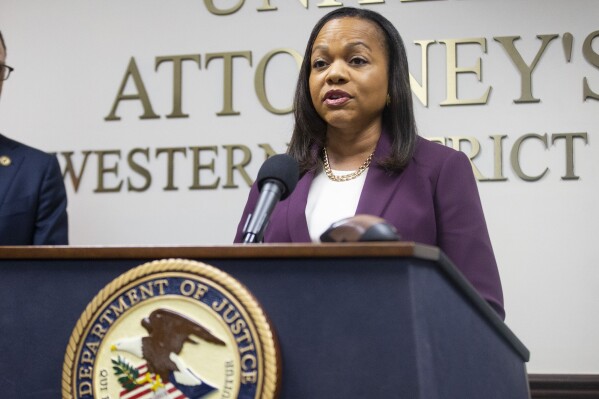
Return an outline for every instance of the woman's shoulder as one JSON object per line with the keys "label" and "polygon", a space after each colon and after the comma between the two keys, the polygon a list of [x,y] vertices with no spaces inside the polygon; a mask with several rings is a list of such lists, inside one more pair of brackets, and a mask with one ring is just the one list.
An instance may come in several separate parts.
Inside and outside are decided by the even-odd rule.
{"label": "woman's shoulder", "polygon": [[[434,184],[441,178],[450,175],[462,177],[473,174],[471,163],[467,155],[462,152],[434,141],[429,140],[421,136],[417,136],[415,147],[411,158],[406,167],[400,174],[418,176],[422,179],[428,179]],[[381,141],[377,150],[379,157],[387,151],[391,152],[391,146],[388,141]],[[383,166],[379,167],[384,170]]]}
{"label": "woman's shoulder", "polygon": [[435,141],[431,141],[423,137],[419,136],[417,141],[413,158],[416,162],[434,165],[435,164],[442,164],[452,158],[467,158],[465,154],[452,148]]}

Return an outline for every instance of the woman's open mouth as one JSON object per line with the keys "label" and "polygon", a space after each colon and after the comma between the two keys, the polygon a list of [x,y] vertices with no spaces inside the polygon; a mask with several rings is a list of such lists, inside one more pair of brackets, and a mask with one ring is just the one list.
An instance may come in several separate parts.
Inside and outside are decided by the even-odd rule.
{"label": "woman's open mouth", "polygon": [[333,106],[338,106],[342,105],[348,101],[352,98],[348,93],[341,90],[331,90],[326,93],[323,101],[326,105]]}

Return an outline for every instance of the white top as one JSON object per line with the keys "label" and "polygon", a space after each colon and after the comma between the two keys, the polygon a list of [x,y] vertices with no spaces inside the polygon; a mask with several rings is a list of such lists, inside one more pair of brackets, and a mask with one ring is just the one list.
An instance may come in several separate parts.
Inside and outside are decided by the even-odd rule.
{"label": "white top", "polygon": [[[322,170],[314,179],[309,190],[305,212],[309,232],[312,242],[320,242],[320,235],[329,228],[331,224],[345,218],[354,216],[356,211],[360,196],[368,171],[368,169],[355,179],[342,182],[331,181]],[[333,170],[333,174],[337,176],[350,174],[354,171],[339,171]]]}

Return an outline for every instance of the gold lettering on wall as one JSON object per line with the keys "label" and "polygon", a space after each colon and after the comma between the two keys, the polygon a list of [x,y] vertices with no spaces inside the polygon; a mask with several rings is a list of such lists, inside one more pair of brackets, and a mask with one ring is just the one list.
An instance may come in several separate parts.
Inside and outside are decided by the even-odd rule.
{"label": "gold lettering on wall", "polygon": [[264,150],[265,155],[264,160],[268,159],[267,158],[277,154],[277,153],[272,147],[270,144],[258,144],[258,146]]}
{"label": "gold lettering on wall", "polygon": [[[483,53],[487,54],[487,40],[483,38],[465,38],[467,39],[417,40],[412,43],[420,48],[421,63],[420,68],[419,81],[410,73],[409,78],[412,94],[427,108],[429,104],[430,78],[429,51],[432,45],[438,42],[444,45],[446,53],[446,61],[444,66],[446,74],[446,98],[438,105],[445,106],[459,106],[475,104],[488,104],[492,86],[482,86],[483,94],[476,99],[472,94],[464,94],[464,75],[474,74],[478,82],[482,82],[482,57],[476,57],[476,62],[470,66],[461,66],[462,60],[458,61],[458,51],[468,45],[477,45]],[[499,43],[515,66],[521,80],[521,89],[520,98],[512,100],[516,103],[537,103],[541,100],[533,96],[532,89],[532,77],[549,45],[558,35],[537,35],[540,45],[531,63],[527,63],[514,44],[521,36],[493,37]],[[104,119],[108,121],[118,121],[122,118],[118,115],[119,107],[125,101],[139,101],[143,109],[140,119],[159,119],[159,115],[155,113],[135,58],[131,56],[110,112]],[[172,109],[167,113],[161,110],[161,114],[169,118],[187,118],[191,116],[184,111],[183,96],[184,75],[183,68],[191,62],[195,63],[192,68],[186,67],[186,76],[201,69],[202,54],[185,54],[181,55],[155,56],[153,68],[158,72],[166,62],[172,65]],[[235,58],[244,58],[252,71],[253,57],[252,51],[242,51],[210,53],[205,55],[205,70],[216,59],[222,60],[223,69],[222,105],[217,104],[217,116],[241,115],[241,110],[235,109],[234,68],[246,67],[244,63],[241,67]],[[263,55],[253,73],[253,87],[259,103],[265,110],[276,115],[284,115],[292,112],[292,105],[282,106],[274,106],[268,96],[266,84],[268,76],[273,74],[269,70],[270,60],[283,53],[293,56],[297,63],[291,67],[295,73],[302,56],[293,48],[277,48]],[[599,70],[599,52],[593,48],[593,42],[599,35],[599,30],[588,35],[582,47],[582,51],[587,62]],[[590,78],[581,76],[583,85],[583,101],[590,99],[599,100],[599,91],[593,90]],[[566,62],[571,62],[570,54],[572,35],[566,32],[563,40]],[[470,89],[479,92],[476,86],[469,85]],[[292,98],[292,90],[286,90]],[[209,98],[217,97],[213,92]],[[204,107],[193,107],[199,109],[204,110]],[[271,5],[270,1],[263,5]]]}
{"label": "gold lettering on wall", "polygon": [[534,98],[532,92],[532,74],[549,43],[559,36],[555,34],[550,35],[537,35],[538,38],[542,40],[541,46],[531,64],[527,65],[519,52],[516,48],[514,42],[520,39],[520,36],[515,36],[495,37],[494,40],[500,43],[515,65],[521,77],[521,94],[519,99],[514,100],[515,103],[536,103],[540,102],[540,99]]}
{"label": "gold lettering on wall", "polygon": [[[221,187],[226,188],[238,188],[238,186],[234,180],[234,171],[237,170],[249,187],[253,182],[253,181],[245,169],[246,166],[250,163],[252,156],[250,149],[244,145],[223,145],[227,153],[227,169],[226,167],[227,175],[226,184]],[[243,157],[240,162],[235,162],[235,153],[241,151]]]}
{"label": "gold lettering on wall", "polygon": [[204,0],[205,5],[206,7],[212,14],[224,16],[222,15],[229,15],[234,13],[240,9],[243,5],[244,4],[244,0],[239,0],[236,4],[229,8],[225,9],[221,9],[216,7],[214,3],[214,0]]}
{"label": "gold lettering on wall", "polygon": [[422,82],[420,85],[417,81],[412,75],[411,72],[409,75],[411,90],[425,107],[428,107],[428,48],[430,44],[436,43],[436,40],[420,40],[413,42],[421,47],[421,78]]}
{"label": "gold lettering on wall", "polygon": [[540,180],[548,171],[549,169],[546,167],[542,173],[535,176],[528,175],[523,172],[521,167],[520,160],[521,145],[527,140],[534,139],[541,141],[544,145],[544,147],[547,151],[548,147],[548,139],[547,134],[541,135],[532,133],[524,135],[517,139],[515,143],[512,148],[510,158],[512,167],[517,176],[523,180],[531,182]]}
{"label": "gold lettering on wall", "polygon": [[321,3],[317,4],[317,7],[334,7],[343,6],[343,3],[333,0],[323,0]]}
{"label": "gold lettering on wall", "polygon": [[182,112],[182,65],[184,61],[195,61],[199,69],[201,68],[200,61],[200,54],[192,54],[190,55],[177,55],[156,57],[155,64],[155,70],[158,71],[159,66],[164,62],[173,62],[173,109],[171,113],[165,117],[169,118],[186,118],[190,116]]}
{"label": "gold lettering on wall", "polygon": [[467,136],[450,136],[449,139],[451,140],[453,148],[458,151],[464,151],[461,143],[468,143],[470,147],[470,153],[466,154],[471,162],[474,174],[477,180],[488,180],[479,170],[476,166],[473,161],[478,155],[480,152],[480,143],[475,137]]}
{"label": "gold lettering on wall", "polygon": [[156,158],[158,158],[160,154],[167,153],[167,183],[163,190],[166,191],[175,191],[179,189],[174,183],[174,174],[175,166],[174,168],[175,156],[177,153],[181,153],[186,158],[186,147],[175,147],[173,148],[160,148],[156,149]]}
{"label": "gold lettering on wall", "polygon": [[[599,54],[593,51],[592,43],[595,38],[599,37],[599,31],[595,31],[588,35],[583,44],[583,54],[586,60],[592,65],[599,68]],[[599,100],[599,94],[591,89],[589,85],[587,77],[583,77],[583,100],[585,101],[590,98],[592,99]]]}
{"label": "gold lettering on wall", "polygon": [[81,178],[86,167],[89,156],[92,152],[90,151],[83,151],[83,161],[79,173],[76,172],[73,163],[72,158],[73,154],[72,150],[67,152],[62,152],[62,154],[65,159],[65,167],[64,171],[62,175],[64,180],[68,174],[70,176],[74,191],[77,192],[79,188],[81,182]]}
{"label": "gold lettering on wall", "polygon": [[552,135],[552,144],[555,144],[556,140],[564,139],[566,143],[565,150],[566,171],[565,175],[560,178],[563,180],[577,180],[580,178],[574,174],[574,139],[583,139],[585,144],[589,143],[588,142],[588,136],[586,132],[579,132],[577,133],[560,133]]}
{"label": "gold lettering on wall", "polygon": [[[121,150],[114,150],[95,151],[85,150],[75,153],[71,151],[59,152],[57,156],[62,165],[65,184],[70,182],[74,191],[79,191],[85,179],[91,187],[96,183],[95,193],[114,193],[124,191],[144,192],[148,190],[157,179],[164,180],[163,191],[175,191],[179,189],[175,180],[176,176],[190,176],[188,190],[215,190],[220,188],[233,189],[252,186],[253,181],[247,169],[253,163],[260,164],[270,156],[286,151],[284,146],[276,152],[269,143],[262,143],[252,150],[248,146],[241,144],[221,145],[225,149],[224,154],[220,154],[217,146],[202,146],[159,148],[155,150],[148,148],[133,148],[126,153],[126,161],[121,161]],[[527,164],[525,172],[521,160],[532,158],[526,148],[534,150],[540,143],[545,151],[556,150],[556,156],[564,160],[565,170],[560,180],[579,180],[580,178],[575,172],[576,156],[575,145],[588,145],[588,132],[573,132],[552,134],[550,140],[548,134],[543,135],[531,133],[520,136],[513,141],[507,135],[499,134],[489,136],[490,141],[483,143],[471,136],[427,137],[428,140],[451,146],[464,152],[470,159],[475,177],[480,182],[499,182],[508,180],[503,171],[503,145],[508,142],[513,142],[510,153],[510,168],[519,179],[529,182],[539,181],[546,176],[549,169],[544,161],[534,157],[534,162]],[[493,160],[487,158],[481,166],[479,156],[485,150],[493,150]],[[493,176],[489,179],[480,172],[479,167],[484,166],[488,171],[492,161]],[[163,158],[166,153],[166,173],[164,173],[164,162],[158,159]],[[182,168],[192,171],[189,175],[180,173]],[[193,157],[186,157],[188,150]],[[217,163],[225,166],[217,169]],[[126,179],[127,186],[122,185]],[[123,177],[119,176],[119,172],[123,173]],[[90,183],[90,179],[97,180]]]}
{"label": "gold lettering on wall", "polygon": [[[128,100],[134,100],[141,101],[144,111],[144,112],[140,117],[140,119],[156,119],[160,117],[153,111],[148,94],[142,79],[134,57],[131,57],[129,64],[126,71],[113,106],[109,114],[105,119],[107,121],[117,121],[122,119],[116,115],[117,109],[121,101]],[[123,94],[129,78],[132,78],[137,91],[137,94]]]}
{"label": "gold lettering on wall", "polygon": [[[271,0],[263,0],[262,4],[258,9],[257,7],[257,11],[272,11],[277,10],[277,7],[271,5]],[[301,5],[306,9],[308,9],[308,0],[298,0]]]}
{"label": "gold lettering on wall", "polygon": [[189,147],[193,154],[193,180],[192,184],[189,188],[193,190],[206,189],[216,189],[220,181],[220,177],[218,177],[214,180],[212,184],[201,184],[200,179],[200,174],[201,170],[207,170],[214,174],[215,170],[215,159],[216,158],[212,157],[210,162],[206,164],[200,162],[200,155],[202,151],[208,151],[212,152],[216,155],[218,155],[218,146],[204,146],[200,147]]}
{"label": "gold lettering on wall", "polygon": [[[208,10],[213,14],[223,16],[232,14],[238,11],[244,5],[244,0],[238,1],[234,6],[225,9],[219,8],[214,4],[216,0],[203,0]],[[262,0],[261,5],[256,10],[260,12],[263,11],[275,11],[279,9],[272,4],[273,0]],[[317,7],[340,7],[344,5],[342,2],[334,0],[321,0],[321,2],[317,4]],[[361,5],[382,4],[386,3],[386,0],[359,0],[357,4]],[[298,3],[305,9],[309,9],[309,0],[298,0]],[[435,1],[442,1],[440,0],[399,0],[399,2]],[[285,0],[285,2],[290,2],[290,0]]]}
{"label": "gold lettering on wall", "polygon": [[292,49],[286,48],[279,49],[276,49],[271,51],[264,56],[259,63],[256,70],[254,82],[255,90],[257,96],[260,102],[265,109],[274,114],[286,114],[292,112],[292,105],[285,108],[279,109],[275,108],[268,100],[265,85],[266,69],[270,61],[275,55],[284,53],[292,56],[295,60],[299,68],[302,62],[302,57],[299,53]]}
{"label": "gold lettering on wall", "polygon": [[223,93],[224,100],[223,109],[216,114],[220,116],[231,115],[240,115],[240,112],[235,111],[233,108],[233,58],[244,58],[248,60],[251,67],[252,65],[252,53],[249,51],[241,51],[237,52],[232,52],[210,53],[206,54],[206,70],[210,62],[214,59],[223,59],[224,69],[223,76],[224,74]]}
{"label": "gold lettering on wall", "polygon": [[469,67],[458,67],[457,58],[457,49],[459,45],[474,44],[479,44],[485,54],[486,52],[486,38],[468,38],[466,39],[446,39],[438,41],[446,46],[447,90],[447,98],[439,104],[443,106],[454,105],[486,104],[492,87],[488,87],[485,93],[477,99],[458,99],[458,87],[457,82],[458,74],[474,73],[479,81],[481,81],[481,58],[477,59],[476,65]]}
{"label": "gold lettering on wall", "polygon": [[[105,174],[114,174],[118,179],[118,171],[119,161],[121,158],[121,154],[120,150],[106,150],[104,151],[94,151],[98,158],[98,173],[97,180],[98,184],[94,192],[98,193],[115,192],[120,192],[123,182],[123,180],[119,181],[118,185],[111,187],[106,187],[104,179]],[[109,167],[105,166],[105,156],[116,156],[117,160]]]}
{"label": "gold lettering on wall", "polygon": [[[270,4],[270,0],[263,0],[262,5],[256,9],[258,10],[256,11],[274,11],[278,9],[277,7],[273,6]],[[308,4],[304,5],[307,9],[307,5]],[[304,0],[306,1],[308,0]]]}
{"label": "gold lettering on wall", "polygon": [[152,182],[152,177],[150,171],[142,166],[136,162],[134,158],[136,154],[140,154],[145,155],[146,162],[149,162],[150,157],[149,154],[149,148],[136,148],[129,152],[127,158],[128,164],[132,171],[144,178],[145,182],[141,187],[134,186],[130,177],[127,178],[127,185],[128,191],[143,192],[147,190],[150,186]]}
{"label": "gold lettering on wall", "polygon": [[[245,187],[250,187],[253,181],[246,169],[253,159],[252,151],[246,145],[238,144],[222,145],[225,150],[225,168],[217,170],[216,165],[219,155],[218,146],[202,146],[157,148],[154,152],[149,148],[132,148],[126,155],[126,163],[121,160],[122,150],[81,151],[76,154],[72,151],[66,151],[56,154],[63,162],[63,178],[66,184],[69,180],[75,192],[79,190],[84,180],[88,181],[94,177],[96,186],[94,193],[114,193],[123,191],[146,192],[158,177],[166,181],[162,191],[177,191],[179,188],[175,178],[180,175],[181,168],[191,168],[191,183],[188,187],[189,190],[214,190],[220,188],[240,188],[236,179],[241,176]],[[275,151],[269,143],[256,144],[262,157],[258,157],[260,164],[269,157],[283,151]],[[155,162],[166,153],[166,173],[160,172],[161,165]],[[97,164],[89,167],[89,159],[95,159]],[[78,169],[74,166],[78,160],[82,166]],[[124,179],[118,173],[125,168]],[[188,150],[192,155],[190,160],[187,156]],[[87,172],[90,168],[96,168],[95,171]],[[126,179],[127,186],[122,185]],[[226,180],[226,185],[220,184]]]}
{"label": "gold lettering on wall", "polygon": [[505,181],[508,179],[503,176],[503,151],[502,144],[507,135],[493,135],[489,137],[493,140],[494,162],[494,173],[493,178],[484,179],[480,181]]}

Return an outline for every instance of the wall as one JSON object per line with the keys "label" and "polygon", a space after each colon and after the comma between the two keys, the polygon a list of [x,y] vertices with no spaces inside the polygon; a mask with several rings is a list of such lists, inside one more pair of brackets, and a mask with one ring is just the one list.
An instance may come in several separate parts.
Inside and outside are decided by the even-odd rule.
{"label": "wall", "polygon": [[[0,26],[8,45],[8,62],[16,71],[5,84],[0,109],[0,132],[50,152],[56,152],[66,174],[72,243],[76,245],[200,245],[231,243],[251,182],[268,152],[283,152],[293,126],[289,110],[300,58],[313,23],[336,5],[333,0],[178,0],[82,1],[1,0]],[[599,222],[599,212],[594,204],[599,188],[596,144],[599,89],[599,3],[592,0],[464,1],[370,1],[346,0],[343,5],[372,8],[388,17],[398,28],[408,48],[417,117],[421,134],[460,148],[472,156],[479,180],[479,187],[504,286],[508,324],[533,353],[528,371],[538,373],[599,373],[599,290],[599,269],[593,259],[595,239],[590,230]],[[237,7],[237,11],[221,16],[216,12]]]}

